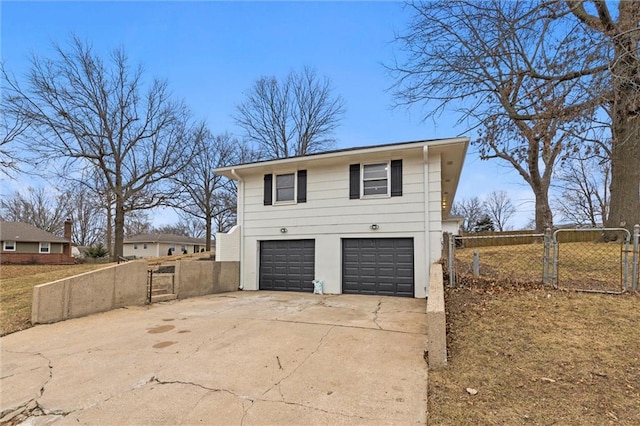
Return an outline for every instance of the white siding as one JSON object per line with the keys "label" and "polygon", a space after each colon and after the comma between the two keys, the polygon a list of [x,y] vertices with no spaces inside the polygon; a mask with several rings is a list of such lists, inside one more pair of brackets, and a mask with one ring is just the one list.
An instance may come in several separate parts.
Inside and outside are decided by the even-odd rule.
{"label": "white siding", "polygon": [[[440,249],[439,238],[442,226],[438,223],[440,211],[440,180],[439,155],[425,163],[422,148],[396,156],[373,155],[353,161],[342,159],[332,164],[310,165],[303,168],[307,170],[307,203],[263,205],[264,183],[264,170],[250,174],[243,174],[242,190],[245,199],[239,198],[239,205],[243,218],[238,220],[243,232],[242,275],[242,284],[246,290],[257,290],[259,283],[258,261],[260,241],[286,239],[315,239],[315,261],[316,279],[324,280],[326,293],[341,293],[342,261],[341,238],[414,238],[414,250],[415,297],[425,297],[429,273],[428,269],[429,259],[438,258],[434,252]],[[398,197],[349,199],[349,164],[357,162],[366,163],[403,159],[403,195]],[[271,171],[276,174],[294,171],[287,169]],[[433,232],[427,232],[425,226],[434,226]],[[369,229],[372,224],[379,225],[377,230]],[[438,235],[437,245],[432,241]],[[424,214],[428,206],[429,215]],[[286,234],[280,231],[286,227]]]}
{"label": "white siding", "polygon": [[[307,168],[307,203],[263,205],[263,174],[255,175],[245,179],[244,230],[245,237],[258,236],[279,235],[281,227],[287,228],[287,235],[310,234],[314,235],[361,232],[370,232],[369,227],[372,223],[380,225],[377,234],[402,231],[417,232],[424,231],[424,186],[422,169],[423,165],[422,158],[403,159],[403,195],[399,197],[391,197],[349,200],[349,162],[344,162],[328,166]],[[384,159],[372,159],[376,161]]]}

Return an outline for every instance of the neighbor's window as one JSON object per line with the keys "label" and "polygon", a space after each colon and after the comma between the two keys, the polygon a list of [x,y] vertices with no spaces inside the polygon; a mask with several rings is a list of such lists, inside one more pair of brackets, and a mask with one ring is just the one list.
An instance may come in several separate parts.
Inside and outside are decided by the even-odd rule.
{"label": "neighbor's window", "polygon": [[362,193],[364,196],[385,195],[389,195],[389,164],[385,162],[386,163],[368,164],[363,165],[362,176]]}
{"label": "neighbor's window", "polygon": [[16,249],[16,245],[15,241],[5,241],[4,244],[4,248],[3,246],[4,251],[15,251]]}
{"label": "neighbor's window", "polygon": [[137,250],[138,248],[137,244],[134,244],[134,250]]}
{"label": "neighbor's window", "polygon": [[290,174],[276,175],[276,202],[295,201],[295,173]]}
{"label": "neighbor's window", "polygon": [[143,249],[147,250],[145,249],[147,249],[147,245],[145,242],[143,245]]}
{"label": "neighbor's window", "polygon": [[40,242],[39,252],[42,253],[49,253],[50,251],[50,243],[48,242]]}

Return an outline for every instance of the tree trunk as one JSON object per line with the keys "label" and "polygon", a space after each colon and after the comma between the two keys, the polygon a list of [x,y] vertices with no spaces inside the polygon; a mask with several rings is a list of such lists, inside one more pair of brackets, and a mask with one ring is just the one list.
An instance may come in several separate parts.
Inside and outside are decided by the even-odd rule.
{"label": "tree trunk", "polygon": [[553,227],[552,212],[549,204],[548,193],[548,189],[532,187],[535,197],[535,217],[536,231],[542,233],[548,228]]}
{"label": "tree trunk", "polygon": [[105,246],[109,253],[109,255],[113,257],[113,221],[111,196],[110,194],[106,196],[106,221]]}
{"label": "tree trunk", "polygon": [[212,232],[212,218],[210,214],[207,215],[206,224],[206,251],[211,251],[211,246],[212,240],[211,236]]}
{"label": "tree trunk", "polygon": [[116,193],[115,208],[115,227],[114,232],[115,236],[114,243],[114,250],[112,256],[113,261],[117,261],[119,257],[123,255],[123,246],[125,222],[124,200],[120,193]]}
{"label": "tree trunk", "polygon": [[610,192],[611,196],[609,216],[606,222],[606,227],[623,227],[632,231],[634,224],[640,223],[640,129],[640,115],[628,121],[616,118],[614,125],[616,132],[613,143],[611,157],[611,181]]}
{"label": "tree trunk", "polygon": [[606,222],[607,227],[624,227],[632,232],[634,224],[640,223],[640,58],[638,54],[638,42],[637,27],[640,21],[640,4],[633,2],[621,2],[620,10],[619,34],[614,40],[615,60],[612,67],[614,90],[612,132],[613,136],[611,158],[611,196],[609,216]]}

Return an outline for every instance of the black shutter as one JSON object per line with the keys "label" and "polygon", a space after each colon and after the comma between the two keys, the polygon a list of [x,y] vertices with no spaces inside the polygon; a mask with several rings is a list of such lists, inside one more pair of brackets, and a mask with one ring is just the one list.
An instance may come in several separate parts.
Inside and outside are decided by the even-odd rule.
{"label": "black shutter", "polygon": [[297,203],[303,203],[307,201],[306,193],[307,191],[307,170],[298,170],[297,175]]}
{"label": "black shutter", "polygon": [[350,164],[350,186],[349,199],[359,199],[360,197],[359,188],[360,190],[360,164]]}
{"label": "black shutter", "polygon": [[273,177],[272,174],[265,174],[264,177],[264,205],[272,205],[272,181]]}
{"label": "black shutter", "polygon": [[402,188],[403,184],[402,179],[402,160],[391,160],[391,196],[402,196]]}

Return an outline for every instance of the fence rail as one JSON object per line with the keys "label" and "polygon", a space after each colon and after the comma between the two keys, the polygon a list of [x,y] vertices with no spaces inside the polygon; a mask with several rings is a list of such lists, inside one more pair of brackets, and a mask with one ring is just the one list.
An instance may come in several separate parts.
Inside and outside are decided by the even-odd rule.
{"label": "fence rail", "polygon": [[450,286],[461,285],[477,280],[508,284],[543,284],[558,288],[563,288],[589,292],[620,293],[627,291],[637,291],[640,278],[639,260],[640,256],[640,225],[635,225],[633,233],[623,228],[571,229],[548,230],[543,234],[524,232],[501,234],[490,233],[456,236],[444,234],[444,268],[448,275]]}

